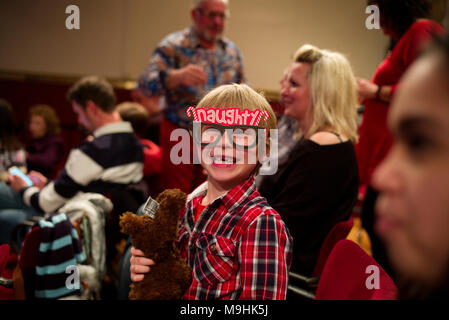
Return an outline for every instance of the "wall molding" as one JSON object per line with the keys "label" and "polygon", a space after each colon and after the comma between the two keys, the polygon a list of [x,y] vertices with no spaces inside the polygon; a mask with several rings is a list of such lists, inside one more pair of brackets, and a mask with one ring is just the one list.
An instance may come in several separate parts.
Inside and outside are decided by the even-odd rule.
{"label": "wall molding", "polygon": [[[25,72],[6,70],[0,70],[0,80],[14,81],[19,82],[35,82],[71,85],[84,75],[53,74],[55,73],[39,73]],[[111,78],[105,77],[115,89],[133,90],[136,86],[136,79]],[[263,94],[266,98],[268,100],[272,102],[279,102],[280,94],[279,90],[257,88],[253,88],[258,92]]]}

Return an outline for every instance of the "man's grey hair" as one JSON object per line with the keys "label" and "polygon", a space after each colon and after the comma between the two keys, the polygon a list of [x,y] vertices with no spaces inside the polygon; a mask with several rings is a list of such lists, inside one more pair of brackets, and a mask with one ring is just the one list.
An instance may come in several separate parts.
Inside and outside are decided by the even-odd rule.
{"label": "man's grey hair", "polygon": [[[193,0],[193,9],[195,9],[199,8],[199,7],[204,1],[208,1],[206,0]],[[224,2],[229,6],[229,0],[220,0]]]}

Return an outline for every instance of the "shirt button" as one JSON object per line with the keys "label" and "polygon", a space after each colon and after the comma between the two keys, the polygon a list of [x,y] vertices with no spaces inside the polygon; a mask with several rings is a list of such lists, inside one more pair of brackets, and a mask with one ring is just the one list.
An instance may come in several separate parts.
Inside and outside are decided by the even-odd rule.
{"label": "shirt button", "polygon": [[209,246],[209,248],[211,252],[215,252],[216,250],[216,246],[217,245],[213,244]]}
{"label": "shirt button", "polygon": [[193,243],[190,243],[189,246],[188,246],[190,250],[193,250],[195,246]]}

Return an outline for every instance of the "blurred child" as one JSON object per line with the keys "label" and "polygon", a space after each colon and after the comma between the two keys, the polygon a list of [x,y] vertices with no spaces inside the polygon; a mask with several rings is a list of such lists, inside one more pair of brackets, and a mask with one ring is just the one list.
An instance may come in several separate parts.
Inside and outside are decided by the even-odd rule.
{"label": "blurred child", "polygon": [[135,133],[144,147],[144,165],[143,172],[144,176],[159,174],[161,171],[161,161],[162,157],[161,148],[155,143],[150,140],[144,138],[144,136],[149,124],[149,113],[143,106],[138,103],[132,102],[123,102],[116,107],[122,119],[131,123],[132,126]]}

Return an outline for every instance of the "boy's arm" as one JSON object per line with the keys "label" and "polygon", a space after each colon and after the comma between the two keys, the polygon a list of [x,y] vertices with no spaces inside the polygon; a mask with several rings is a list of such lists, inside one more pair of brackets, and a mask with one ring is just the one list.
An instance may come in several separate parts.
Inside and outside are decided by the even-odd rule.
{"label": "boy's arm", "polygon": [[292,255],[292,240],[282,221],[273,215],[267,214],[263,214],[256,219],[249,227],[243,236],[241,245],[239,249],[239,253],[241,269],[242,293],[239,299],[246,300],[282,300],[286,298],[288,279],[288,271],[291,263]]}

